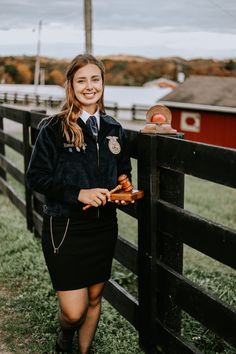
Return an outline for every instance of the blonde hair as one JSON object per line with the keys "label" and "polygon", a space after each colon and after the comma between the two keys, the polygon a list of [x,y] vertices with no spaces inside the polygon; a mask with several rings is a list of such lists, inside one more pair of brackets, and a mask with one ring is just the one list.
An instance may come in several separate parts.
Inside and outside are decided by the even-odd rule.
{"label": "blonde hair", "polygon": [[[95,58],[94,56],[87,54],[83,54],[75,57],[69,65],[66,72],[66,79],[65,86],[66,96],[65,100],[62,105],[61,110],[57,115],[61,120],[62,125],[62,129],[67,141],[74,144],[75,146],[80,147],[84,144],[84,138],[82,130],[77,123],[78,117],[81,111],[81,106],[80,102],[76,98],[74,92],[73,84],[73,80],[74,76],[78,69],[82,68],[88,64],[95,64],[101,71],[103,86],[104,88],[104,79],[105,69],[103,63]],[[100,111],[104,111],[104,92],[101,97],[97,103]]]}

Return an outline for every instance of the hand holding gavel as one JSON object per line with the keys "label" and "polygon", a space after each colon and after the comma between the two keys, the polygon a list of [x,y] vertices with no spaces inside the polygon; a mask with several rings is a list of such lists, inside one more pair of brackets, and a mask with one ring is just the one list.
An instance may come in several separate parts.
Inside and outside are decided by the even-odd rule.
{"label": "hand holding gavel", "polygon": [[[124,192],[128,192],[133,190],[133,188],[132,184],[129,180],[127,176],[127,175],[124,174],[120,176],[119,175],[118,180],[119,184],[112,190],[111,189],[110,193],[113,193],[119,190],[123,189]],[[92,206],[91,204],[87,204],[87,205],[83,207],[83,210],[86,210]]]}

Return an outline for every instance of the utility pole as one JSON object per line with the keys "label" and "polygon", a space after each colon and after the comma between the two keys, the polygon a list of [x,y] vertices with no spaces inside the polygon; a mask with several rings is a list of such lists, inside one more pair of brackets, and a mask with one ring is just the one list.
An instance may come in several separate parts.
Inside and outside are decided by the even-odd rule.
{"label": "utility pole", "polygon": [[92,0],[84,0],[84,14],[85,32],[85,52],[88,54],[92,54]]}
{"label": "utility pole", "polygon": [[37,93],[37,88],[39,83],[40,69],[40,58],[41,40],[41,36],[42,20],[39,21],[38,29],[38,33],[37,48],[36,58],[35,67],[34,77],[35,93]]}

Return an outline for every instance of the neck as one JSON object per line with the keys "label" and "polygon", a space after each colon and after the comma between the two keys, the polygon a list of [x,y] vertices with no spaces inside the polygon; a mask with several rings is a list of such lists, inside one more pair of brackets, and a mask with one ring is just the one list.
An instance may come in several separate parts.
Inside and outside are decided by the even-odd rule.
{"label": "neck", "polygon": [[83,107],[83,110],[87,112],[91,115],[95,114],[98,109],[98,105],[91,107]]}

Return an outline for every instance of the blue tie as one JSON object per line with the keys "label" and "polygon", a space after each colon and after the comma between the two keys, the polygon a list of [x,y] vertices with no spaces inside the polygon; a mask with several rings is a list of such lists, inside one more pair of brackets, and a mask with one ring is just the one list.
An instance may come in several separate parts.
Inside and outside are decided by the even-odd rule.
{"label": "blue tie", "polygon": [[91,131],[96,142],[97,142],[98,138],[98,129],[97,120],[95,116],[91,116],[87,119],[86,124]]}

